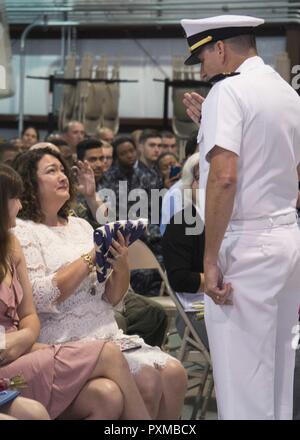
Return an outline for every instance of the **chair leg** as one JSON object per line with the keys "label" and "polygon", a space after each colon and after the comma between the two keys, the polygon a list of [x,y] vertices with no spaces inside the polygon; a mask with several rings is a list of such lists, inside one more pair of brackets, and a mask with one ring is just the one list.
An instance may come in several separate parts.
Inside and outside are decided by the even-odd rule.
{"label": "chair leg", "polygon": [[210,380],[208,380],[208,385],[204,400],[201,408],[200,415],[199,419],[201,420],[205,419],[205,417],[209,401],[210,401],[214,386],[214,382],[212,374]]}
{"label": "chair leg", "polygon": [[190,331],[188,327],[186,326],[184,331],[184,335],[182,340],[182,344],[178,353],[178,357],[177,357],[180,362],[181,362],[184,360],[185,352],[186,354],[187,344],[187,339],[190,333]]}
{"label": "chair leg", "polygon": [[[208,363],[205,366],[205,370],[204,370],[201,382],[198,387],[198,389],[197,396],[196,396],[191,417],[191,420],[195,420],[198,412],[200,409],[204,391],[207,380],[210,367]],[[201,413],[202,415],[202,410]]]}

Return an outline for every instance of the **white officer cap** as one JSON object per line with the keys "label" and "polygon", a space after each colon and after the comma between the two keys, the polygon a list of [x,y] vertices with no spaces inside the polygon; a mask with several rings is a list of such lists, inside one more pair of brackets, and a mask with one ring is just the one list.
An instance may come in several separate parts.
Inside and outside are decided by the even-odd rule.
{"label": "white officer cap", "polygon": [[191,55],[185,60],[185,64],[189,65],[198,64],[199,62],[197,55],[202,47],[206,44],[240,35],[253,33],[254,27],[264,23],[263,19],[248,16],[228,15],[219,16],[202,19],[184,19],[180,21],[185,31]]}

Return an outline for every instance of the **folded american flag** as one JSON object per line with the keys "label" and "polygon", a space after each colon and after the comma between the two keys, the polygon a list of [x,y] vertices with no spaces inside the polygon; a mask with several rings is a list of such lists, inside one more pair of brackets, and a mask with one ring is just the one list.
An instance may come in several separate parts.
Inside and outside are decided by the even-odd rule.
{"label": "folded american flag", "polygon": [[118,240],[117,231],[121,232],[125,239],[128,238],[128,245],[130,245],[141,236],[146,229],[148,224],[148,219],[139,219],[137,220],[122,220],[105,224],[105,225],[98,228],[94,231],[94,239],[96,251],[96,262],[97,278],[100,283],[102,283],[106,281],[108,271],[111,267],[110,263],[107,261],[107,257],[111,257],[109,250],[113,239]]}

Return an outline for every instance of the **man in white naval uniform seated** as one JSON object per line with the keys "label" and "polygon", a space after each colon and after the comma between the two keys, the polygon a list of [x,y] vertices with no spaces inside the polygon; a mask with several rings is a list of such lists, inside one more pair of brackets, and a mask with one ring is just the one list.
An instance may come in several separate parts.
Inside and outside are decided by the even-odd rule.
{"label": "man in white naval uniform seated", "polygon": [[201,64],[201,77],[215,83],[205,100],[196,94],[186,94],[185,101],[189,114],[195,121],[202,103],[199,135],[200,147],[200,196],[205,194],[206,247],[204,261],[206,289],[205,316],[214,375],[219,419],[291,419],[293,408],[293,377],[295,351],[292,347],[293,329],[298,321],[298,309],[300,302],[300,237],[295,210],[298,194],[298,176],[300,157],[300,100],[297,92],[257,55],[253,29],[264,21],[253,17],[235,16],[220,16],[197,20],[182,20],[190,51],[186,64]]}

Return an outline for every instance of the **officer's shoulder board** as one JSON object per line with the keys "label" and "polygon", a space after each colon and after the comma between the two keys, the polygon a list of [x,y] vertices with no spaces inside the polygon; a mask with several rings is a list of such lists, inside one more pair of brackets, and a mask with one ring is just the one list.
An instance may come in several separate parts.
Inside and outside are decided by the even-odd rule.
{"label": "officer's shoulder board", "polygon": [[235,76],[240,74],[240,72],[226,72],[219,74],[218,74],[212,77],[209,82],[213,85],[218,82],[223,80],[229,77]]}

